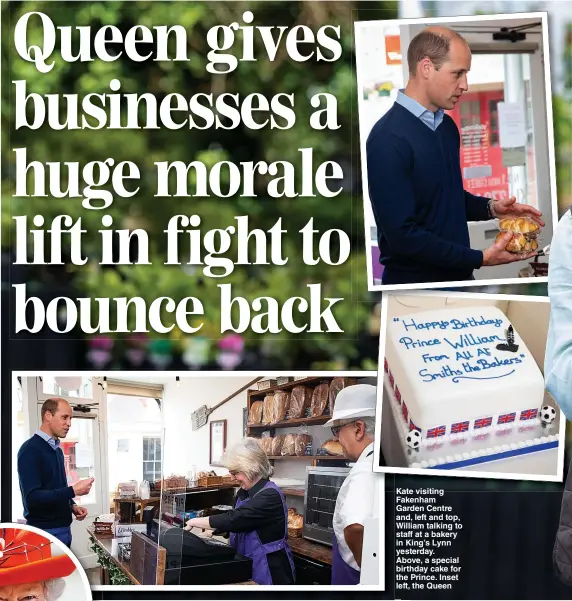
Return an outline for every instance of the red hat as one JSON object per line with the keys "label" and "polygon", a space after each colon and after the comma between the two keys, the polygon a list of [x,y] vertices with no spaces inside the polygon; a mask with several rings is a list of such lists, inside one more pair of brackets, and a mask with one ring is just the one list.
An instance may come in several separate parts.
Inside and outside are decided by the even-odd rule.
{"label": "red hat", "polygon": [[2,528],[0,532],[0,586],[30,583],[69,576],[75,571],[76,565],[66,553],[52,558],[51,551],[52,542],[43,536],[26,530],[14,528]]}

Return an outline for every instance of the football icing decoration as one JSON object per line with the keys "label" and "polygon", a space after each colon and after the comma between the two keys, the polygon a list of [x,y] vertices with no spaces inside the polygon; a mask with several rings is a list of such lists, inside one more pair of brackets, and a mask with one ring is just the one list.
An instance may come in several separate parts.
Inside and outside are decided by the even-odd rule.
{"label": "football icing decoration", "polygon": [[409,447],[413,449],[416,449],[420,446],[422,437],[418,430],[412,430],[407,434],[406,438],[406,442]]}
{"label": "football icing decoration", "polygon": [[556,410],[551,406],[543,406],[540,411],[540,417],[542,422],[548,424],[552,422],[556,417]]}

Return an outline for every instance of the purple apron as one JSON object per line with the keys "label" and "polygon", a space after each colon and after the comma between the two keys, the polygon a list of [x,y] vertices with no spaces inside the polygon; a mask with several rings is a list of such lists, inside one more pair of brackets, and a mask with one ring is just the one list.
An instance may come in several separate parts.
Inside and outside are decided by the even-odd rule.
{"label": "purple apron", "polygon": [[360,583],[360,572],[356,570],[346,563],[341,556],[338,547],[337,539],[334,533],[333,539],[332,554],[332,570],[331,585],[356,585]]}
{"label": "purple apron", "polygon": [[[333,538],[332,553],[332,574],[331,585],[356,585],[360,583],[361,572],[353,568],[344,561],[338,549],[337,537],[334,532]],[[372,451],[365,456],[368,457],[372,455],[374,451]]]}
{"label": "purple apron", "polygon": [[[261,585],[269,585],[273,584],[267,558],[267,554],[282,550],[286,552],[292,572],[292,576],[295,578],[295,569],[291,551],[287,543],[288,531],[288,512],[283,493],[277,485],[269,481],[260,490],[267,488],[272,488],[280,494],[284,510],[285,530],[283,538],[267,544],[262,544],[256,530],[248,532],[230,533],[230,544],[236,549],[238,553],[252,559],[253,565],[252,580]],[[238,501],[234,507],[237,508],[249,502],[250,496]]]}

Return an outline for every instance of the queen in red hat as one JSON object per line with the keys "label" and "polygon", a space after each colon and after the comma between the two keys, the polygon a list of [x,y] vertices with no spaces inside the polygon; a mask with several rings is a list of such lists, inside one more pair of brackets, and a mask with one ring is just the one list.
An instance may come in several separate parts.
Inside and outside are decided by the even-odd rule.
{"label": "queen in red hat", "polygon": [[56,601],[62,594],[65,587],[64,578],[70,575],[76,570],[76,566],[70,557],[66,554],[52,556],[51,549],[52,542],[45,537],[30,531],[16,528],[1,528],[0,533],[0,601]]}

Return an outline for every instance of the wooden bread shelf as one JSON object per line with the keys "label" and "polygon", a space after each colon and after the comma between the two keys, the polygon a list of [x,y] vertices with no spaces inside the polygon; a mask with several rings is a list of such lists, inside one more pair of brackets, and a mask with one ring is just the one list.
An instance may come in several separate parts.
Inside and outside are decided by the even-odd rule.
{"label": "wooden bread shelf", "polygon": [[246,426],[250,429],[263,430],[267,430],[275,428],[280,428],[297,427],[303,425],[323,425],[332,418],[329,414],[318,417],[300,418],[286,420],[272,424],[256,424]]}
{"label": "wooden bread shelf", "polygon": [[318,384],[323,381],[331,381],[332,377],[328,376],[322,377],[317,377],[313,376],[294,381],[281,385],[273,386],[263,390],[254,390],[250,389],[248,392],[249,396],[260,396],[264,397],[269,393],[276,391],[284,390],[288,390],[300,385],[310,384]]}
{"label": "wooden bread shelf", "polygon": [[281,488],[282,492],[285,496],[289,496],[304,497],[305,495],[305,490],[303,489],[290,488],[284,487],[285,488]]}

